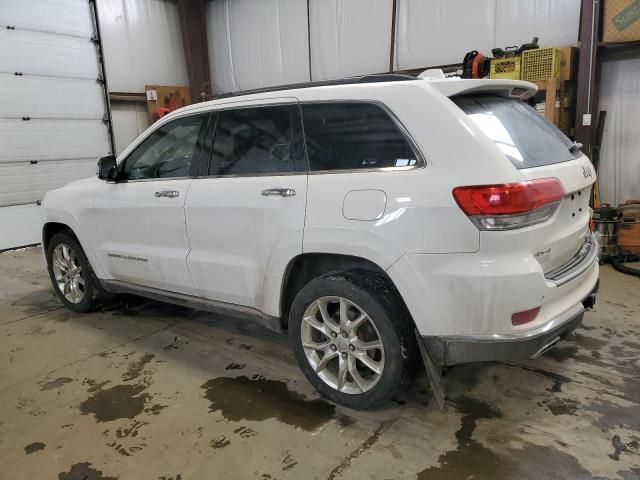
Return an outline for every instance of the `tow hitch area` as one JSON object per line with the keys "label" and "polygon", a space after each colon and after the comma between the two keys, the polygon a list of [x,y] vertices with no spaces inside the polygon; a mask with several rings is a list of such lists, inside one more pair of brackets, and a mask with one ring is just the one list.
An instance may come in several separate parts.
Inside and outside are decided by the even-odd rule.
{"label": "tow hitch area", "polygon": [[599,289],[600,280],[598,279],[593,289],[589,294],[587,297],[582,300],[582,303],[585,309],[592,309],[596,303],[596,299],[597,293]]}
{"label": "tow hitch area", "polygon": [[446,392],[441,380],[442,376],[442,369],[434,363],[423,338],[416,329],[415,334],[421,355],[427,374],[431,390],[441,411],[444,407],[444,401],[446,396]]}

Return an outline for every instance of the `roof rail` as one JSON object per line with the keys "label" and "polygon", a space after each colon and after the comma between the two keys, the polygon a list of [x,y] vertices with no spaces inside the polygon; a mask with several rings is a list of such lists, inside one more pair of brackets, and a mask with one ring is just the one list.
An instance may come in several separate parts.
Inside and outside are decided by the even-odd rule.
{"label": "roof rail", "polygon": [[213,99],[220,99],[262,93],[324,86],[372,83],[398,81],[406,81],[419,80],[417,77],[403,74],[374,74],[368,75],[350,77],[339,79],[298,83],[240,91],[236,92],[228,92],[214,96]]}

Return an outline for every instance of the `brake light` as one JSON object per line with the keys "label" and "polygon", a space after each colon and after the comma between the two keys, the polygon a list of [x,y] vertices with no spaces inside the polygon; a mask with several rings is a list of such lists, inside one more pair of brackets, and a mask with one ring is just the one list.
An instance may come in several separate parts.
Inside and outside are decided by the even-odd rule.
{"label": "brake light", "polygon": [[548,178],[515,183],[496,185],[467,186],[454,188],[452,194],[458,205],[480,230],[506,230],[528,226],[548,220],[554,213],[565,194],[564,188],[557,178]]}
{"label": "brake light", "polygon": [[514,326],[522,325],[530,322],[534,320],[537,316],[541,308],[542,307],[536,307],[536,308],[525,311],[514,313],[511,321]]}

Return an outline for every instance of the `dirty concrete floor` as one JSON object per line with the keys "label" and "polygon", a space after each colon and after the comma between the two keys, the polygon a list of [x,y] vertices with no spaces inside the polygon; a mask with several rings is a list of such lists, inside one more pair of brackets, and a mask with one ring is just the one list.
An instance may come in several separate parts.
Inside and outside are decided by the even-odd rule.
{"label": "dirty concrete floor", "polygon": [[446,374],[445,383],[450,398],[443,413],[437,409],[420,376],[408,393],[375,413],[350,411],[325,402],[316,395],[297,368],[286,340],[256,324],[146,301],[128,310],[79,315],[62,308],[53,294],[38,248],[0,254],[0,361],[0,478],[21,479],[253,479],[530,479],[640,479],[640,280],[604,267],[597,309],[586,315],[583,327],[544,358],[518,365],[495,363],[455,367]]}

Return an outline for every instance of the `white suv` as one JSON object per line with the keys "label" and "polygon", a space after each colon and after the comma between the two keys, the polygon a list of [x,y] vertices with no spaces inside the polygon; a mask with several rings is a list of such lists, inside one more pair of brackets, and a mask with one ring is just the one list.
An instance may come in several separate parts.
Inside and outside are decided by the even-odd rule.
{"label": "white suv", "polygon": [[523,101],[537,90],[533,84],[516,81],[464,80],[428,80],[386,75],[246,92],[183,108],[159,120],[120,155],[100,158],[98,177],[75,182],[46,194],[43,246],[54,286],[63,303],[73,311],[88,312],[107,294],[133,294],[202,309],[253,316],[271,326],[289,332],[295,356],[307,378],[323,396],[352,408],[372,408],[384,403],[409,381],[420,350],[437,387],[437,368],[465,362],[527,358],[539,355],[580,324],[585,307],[594,303],[598,279],[597,246],[588,230],[590,192],[595,176],[591,163],[570,140]]}

